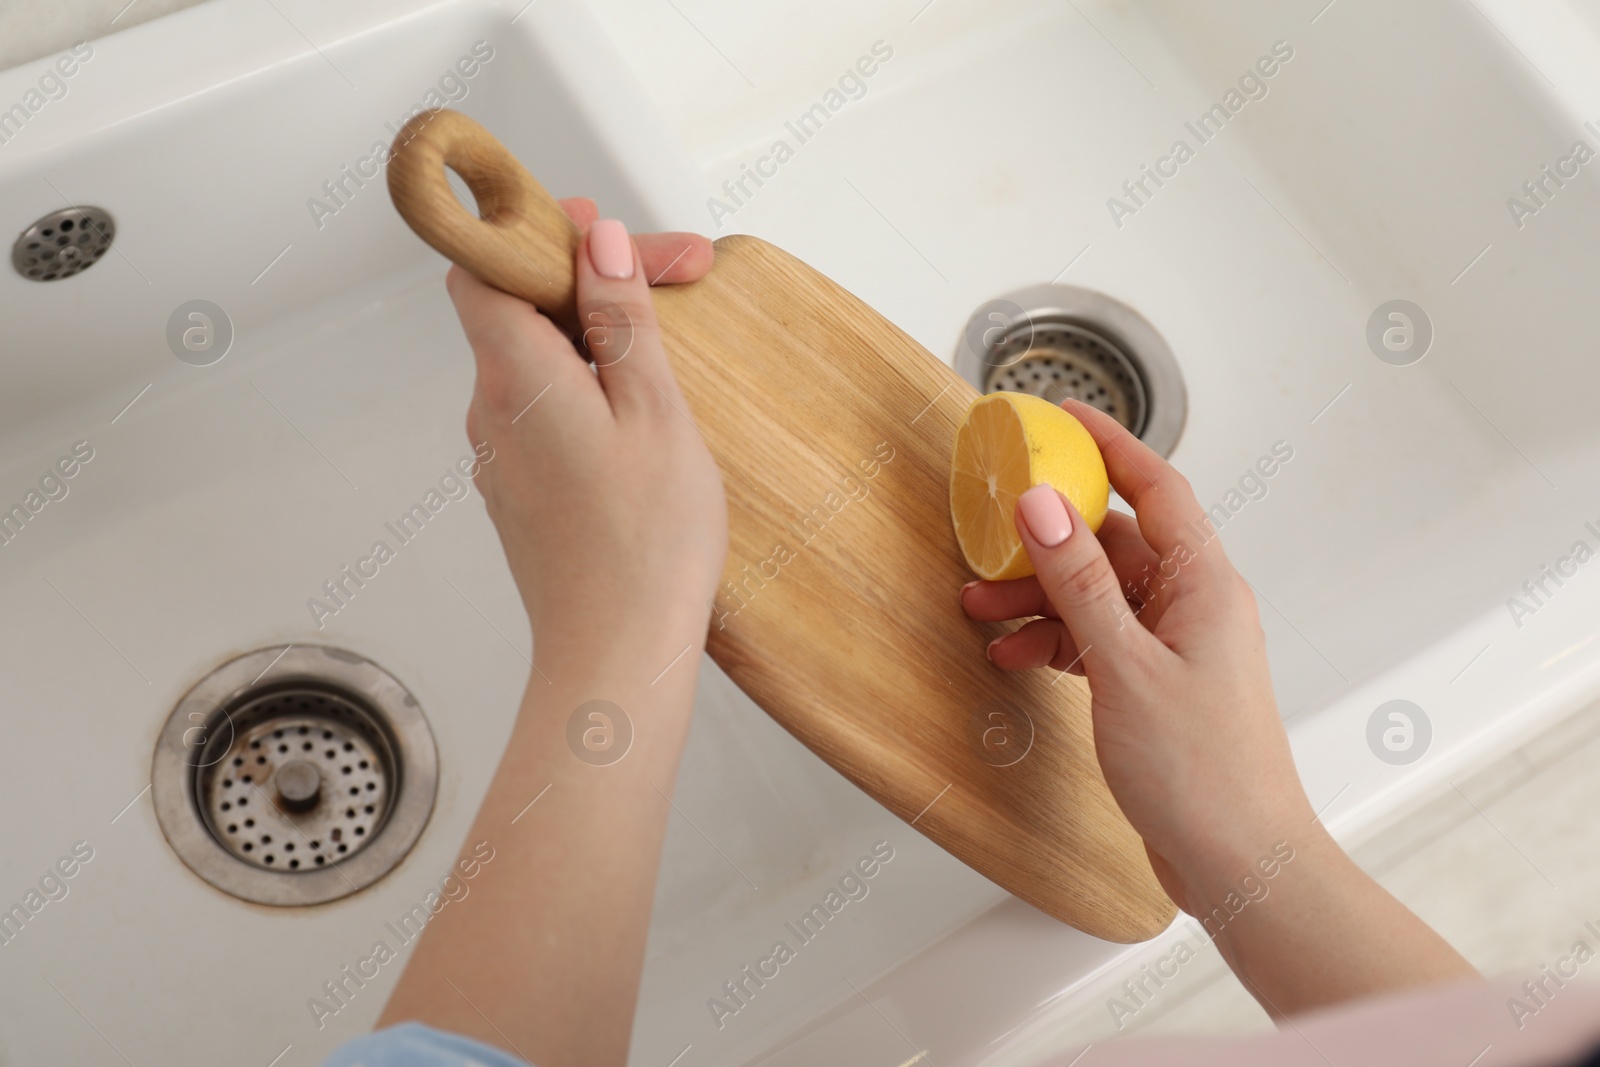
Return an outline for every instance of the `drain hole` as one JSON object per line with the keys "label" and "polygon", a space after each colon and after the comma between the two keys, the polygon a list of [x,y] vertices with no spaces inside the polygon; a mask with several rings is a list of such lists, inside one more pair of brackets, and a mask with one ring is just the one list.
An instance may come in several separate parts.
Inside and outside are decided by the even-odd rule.
{"label": "drain hole", "polygon": [[21,276],[36,281],[49,281],[71,277],[86,269],[99,259],[110,246],[115,236],[114,222],[108,213],[98,207],[75,206],[53,212],[37,220],[20,234],[12,249],[12,266]]}
{"label": "drain hole", "polygon": [[1069,286],[1049,285],[1018,291],[983,305],[969,320],[955,366],[982,393],[1006,391],[1030,394],[1058,404],[1068,399],[1077,399],[1109,415],[1164,456],[1172,453],[1186,418],[1186,389],[1169,348],[1151,325],[1129,307],[1098,293]]}
{"label": "drain hole", "polygon": [[[306,904],[336,899],[379,879],[404,857],[431,813],[437,770],[433,741],[416,703],[395,680],[374,665],[350,654],[304,646],[256,652],[227,664],[196,686],[169,718],[152,774],[158,816],[168,839],[190,867],[214,885],[245,899],[271,904]],[[203,728],[193,726],[203,718],[195,706],[210,706]],[[341,873],[319,871],[332,863]]]}
{"label": "drain hole", "polygon": [[1077,399],[1111,415],[1136,435],[1142,434],[1148,416],[1144,382],[1126,354],[1110,339],[1072,322],[1024,320],[1003,333],[986,358],[989,366],[982,385],[985,392],[1008,391],[1032,394],[1058,404],[1067,399]]}
{"label": "drain hole", "polygon": [[[233,767],[245,751],[271,751],[274,756],[258,755],[253,766],[260,767],[258,784],[252,775],[238,775],[202,768],[196,777],[196,793],[213,826],[224,825],[227,812],[249,805],[253,795],[267,807],[260,834],[219,835],[219,842],[241,860],[256,866],[280,866],[274,839],[285,853],[293,851],[295,840],[307,841],[315,854],[324,835],[339,843],[339,854],[352,857],[381,829],[397,775],[393,747],[380,724],[355,700],[338,694],[310,693],[299,687],[271,692],[243,702],[230,714],[235,734],[232,745],[214,765]],[[285,739],[312,735],[325,734],[358,760],[339,766],[340,778],[361,773],[350,793],[369,790],[375,801],[362,807],[336,807],[327,777],[329,769],[303,754],[314,747],[310,741],[292,749]],[[341,840],[341,828],[334,823],[344,823],[357,840],[355,847]],[[346,712],[337,722],[329,715],[336,706]]]}

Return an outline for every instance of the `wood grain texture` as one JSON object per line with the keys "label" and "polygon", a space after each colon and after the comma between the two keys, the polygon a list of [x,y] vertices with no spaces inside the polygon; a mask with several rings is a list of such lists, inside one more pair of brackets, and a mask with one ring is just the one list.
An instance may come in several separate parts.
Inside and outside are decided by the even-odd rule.
{"label": "wood grain texture", "polygon": [[[733,236],[716,241],[716,265],[703,281],[655,291],[664,343],[694,419],[722,469],[730,511],[730,557],[713,614],[708,651],[741,688],[806,746],[908,823],[970,866],[1044,912],[1096,936],[1123,943],[1147,939],[1166,927],[1176,911],[1153,877],[1143,846],[1109,793],[1095,757],[1087,687],[1077,678],[1046,671],[1002,672],[987,661],[983,648],[1006,627],[969,621],[960,610],[956,591],[971,578],[955,541],[948,509],[949,466],[956,427],[976,390],[849,292],[788,254],[756,238]],[[571,315],[571,258],[578,237],[547,193],[476,123],[450,111],[415,118],[389,168],[390,189],[400,213],[430,244],[486,281],[560,315]],[[470,219],[442,180],[446,161],[473,185],[485,220]]]}

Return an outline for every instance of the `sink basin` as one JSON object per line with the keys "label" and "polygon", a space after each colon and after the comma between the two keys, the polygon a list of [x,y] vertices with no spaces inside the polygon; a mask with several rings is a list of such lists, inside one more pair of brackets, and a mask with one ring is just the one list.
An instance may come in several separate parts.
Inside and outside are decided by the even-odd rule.
{"label": "sink basin", "polygon": [[[1600,124],[1594,10],[1557,1],[1283,6],[1245,0],[1201,18],[1180,1],[936,3],[890,17],[864,4],[778,4],[729,16],[726,67],[693,23],[609,1],[212,2],[96,42],[68,86],[0,150],[0,196],[15,230],[71,204],[104,207],[117,221],[114,248],[81,275],[50,283],[0,275],[7,341],[0,408],[0,507],[21,501],[64,456],[93,454],[0,550],[0,675],[10,687],[0,792],[12,816],[0,865],[7,907],[81,841],[94,857],[0,949],[0,1063],[212,1063],[220,1046],[245,1062],[309,1065],[374,1021],[398,967],[335,1002],[325,989],[436,884],[454,857],[512,724],[532,641],[492,529],[477,500],[449,504],[337,613],[314,613],[310,602],[471,449],[462,432],[472,364],[441,283],[445,264],[402,226],[370,161],[416,105],[448,102],[486,124],[557,195],[590,195],[632,227],[757,232],[831,274],[938,353],[952,355],[968,313],[998,293],[1054,279],[1103,291],[1141,311],[1173,348],[1189,388],[1189,422],[1173,456],[1205,503],[1224,505],[1223,544],[1258,591],[1280,700],[1311,796],[1336,832],[1355,837],[1404,800],[1600,692],[1600,567],[1583,569],[1515,619],[1505,603],[1600,521],[1586,294],[1600,275],[1600,194],[1582,173],[1517,221],[1505,203]],[[941,852],[810,755],[707,663],[669,831],[631,1060],[635,1065],[850,1062],[1020,1063],[1105,1019],[1104,992],[1168,946],[1114,947],[1049,921]],[[156,736],[192,682],[244,651],[323,643],[371,657],[418,698],[438,744],[440,781],[431,821],[405,862],[370,889],[313,909],[243,904],[198,879],[166,846],[146,792]],[[894,850],[869,892],[731,1015],[708,1006],[873,848]],[[869,84],[730,218],[707,205],[880,39],[893,51]],[[1280,41],[1294,52],[1164,185],[1126,193]],[[1368,718],[1389,699],[1413,700],[1432,720],[1426,755],[1401,766],[1367,745]],[[1434,334],[1425,357],[1400,367],[1367,344],[1373,312],[1399,298],[1422,308]],[[193,300],[216,305],[203,328],[232,334],[223,358],[178,354]],[[21,100],[51,60],[0,73],[0,101]],[[1278,448],[1273,475],[1251,475]]]}
{"label": "sink basin", "polygon": [[[1226,551],[1256,589],[1279,701],[1310,797],[1337,835],[1354,842],[1414,799],[1600,694],[1600,566],[1577,565],[1576,542],[1600,556],[1592,299],[1600,271],[1600,9],[1590,0],[1372,5],[1355,0],[1197,5],[1171,0],[909,4],[895,11],[842,2],[785,3],[711,22],[703,5],[652,22],[647,43],[626,28],[621,0],[594,3],[715,190],[705,218],[781,244],[853,290],[934,351],[954,359],[971,311],[1006,292],[1051,281],[1098,290],[1140,311],[1169,343],[1188,385],[1188,422],[1172,456],[1218,524]],[[897,1062],[925,1050],[936,1063],[1021,1064],[1118,1031],[1106,998],[1192,932],[1181,921],[1167,937],[1137,950],[1104,947],[1007,901],[874,982],[842,965],[834,1011],[796,1032],[767,1063]],[[1378,708],[1396,699],[1414,704],[1410,751],[1386,750]],[[793,128],[832,89],[850,90],[820,130]],[[892,54],[862,86],[840,80],[860,56]],[[1422,309],[1408,323],[1388,317],[1397,299]]]}
{"label": "sink basin", "polygon": [[[1582,294],[1594,277],[1597,191],[1578,166],[1542,212],[1513,221],[1505,202],[1584,140],[1600,152],[1600,134],[1587,129],[1597,82],[1568,54],[1528,60],[1546,24],[1518,48],[1470,4],[1431,3],[1381,15],[1342,3],[1289,16],[1276,4],[1236,3],[1219,12],[1174,2],[1079,5],[1079,11],[1018,0],[976,14],[932,6],[913,24],[854,19],[822,66],[834,76],[876,36],[892,41],[895,58],[730,219],[712,210],[724,227],[753,230],[819,265],[909,328],[935,352],[954,354],[968,313],[1003,291],[1054,279],[1104,290],[1150,317],[1177,353],[1191,391],[1189,424],[1174,456],[1207,506],[1226,502],[1224,542],[1261,594],[1286,717],[1316,707],[1505,600],[1524,578],[1583,534],[1585,492],[1595,485],[1593,420],[1584,416],[1600,372],[1579,354],[1588,338]],[[1403,368],[1376,359],[1364,338],[1370,315],[1396,297],[1422,305],[1436,334],[1426,358]],[[779,121],[729,151],[738,134],[701,135],[701,161],[715,185],[769,154],[773,135],[797,140]],[[1279,441],[1294,457],[1261,487],[1238,485]],[[1562,387],[1525,370],[1532,355],[1558,369]],[[1550,45],[1564,53],[1595,40],[1573,13],[1578,39]],[[726,126],[772,121],[754,104]],[[1099,86],[1116,95],[1093,106],[1072,106]],[[1448,99],[1451,105],[1424,123],[1417,110]],[[1230,90],[1243,106],[1214,117]],[[786,100],[771,111],[799,115],[805,104]]]}
{"label": "sink basin", "polygon": [[[0,857],[0,885],[17,899],[80,840],[94,856],[6,946],[0,977],[0,1063],[213,1063],[219,1046],[250,1062],[311,1065],[377,1018],[393,973],[333,1001],[326,990],[447,872],[501,751],[529,669],[530,633],[491,526],[478,500],[451,501],[331,615],[323,585],[359,559],[472,449],[463,432],[472,363],[441,281],[446,266],[396,216],[371,155],[420,104],[448,102],[491,128],[557,195],[589,195],[635,230],[702,227],[703,180],[637,88],[587,9],[576,3],[314,3],[217,0],[98,41],[67,84],[0,152],[0,192],[13,232],[66,205],[102,206],[117,222],[113,249],[80,275],[46,283],[0,274],[7,340],[0,404],[0,498],[15,504],[81,442],[73,477],[0,548],[0,576],[10,608],[0,626],[0,672],[10,691],[0,796],[17,818]],[[852,916],[785,971],[783,991],[728,1022],[729,1040],[697,1062],[734,1062],[819,1012],[835,998],[828,943],[877,974],[1004,896],[883,811],[775,726],[707,662],[656,903],[638,1063],[665,1063],[709,1029],[705,1003],[880,840],[895,853]],[[404,863],[373,887],[329,905],[284,910],[235,901],[191,874],[163,840],[146,787],[163,720],[194,681],[247,650],[303,643],[339,646],[376,661],[418,698],[437,742],[441,777],[430,823]],[[0,74],[0,100],[21,99],[54,58]],[[188,318],[191,301],[215,305],[204,322]]]}

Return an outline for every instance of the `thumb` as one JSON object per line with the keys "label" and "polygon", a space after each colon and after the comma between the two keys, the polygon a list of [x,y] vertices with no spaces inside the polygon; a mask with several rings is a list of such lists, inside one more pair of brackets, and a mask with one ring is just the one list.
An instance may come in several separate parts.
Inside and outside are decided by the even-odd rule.
{"label": "thumb", "polygon": [[1018,497],[1015,525],[1036,572],[1041,587],[1080,649],[1085,671],[1092,676],[1096,670],[1145,650],[1142,643],[1154,640],[1129,609],[1114,571],[1101,544],[1067,498],[1050,485],[1038,485]]}
{"label": "thumb", "polygon": [[599,219],[590,226],[577,253],[575,268],[577,310],[580,318],[581,340],[593,358],[600,382],[617,412],[630,407],[655,408],[659,396],[673,397],[677,391],[661,343],[654,305],[638,252],[622,222],[614,219]]}

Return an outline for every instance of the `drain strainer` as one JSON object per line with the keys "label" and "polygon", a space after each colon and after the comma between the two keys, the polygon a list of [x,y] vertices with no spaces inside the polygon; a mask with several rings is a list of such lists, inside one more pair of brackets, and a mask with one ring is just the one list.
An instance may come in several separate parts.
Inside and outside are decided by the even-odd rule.
{"label": "drain strainer", "polygon": [[1143,432],[1148,413],[1142,379],[1126,355],[1106,337],[1070,322],[1029,320],[1011,327],[989,354],[990,366],[983,385],[983,392],[1008,391],[1029,393],[1059,404],[1068,398],[1080,400],[1110,414],[1137,436]]}
{"label": "drain strainer", "polygon": [[12,261],[14,269],[25,278],[37,281],[53,281],[73,276],[97,262],[110,247],[115,235],[115,225],[109,213],[97,207],[80,206],[57,210],[37,220],[20,235],[13,246]]}
{"label": "drain strainer", "polygon": [[955,363],[957,370],[982,392],[1011,391],[1029,393],[1057,403],[1072,397],[1105,411],[1163,456],[1172,453],[1186,420],[1186,388],[1171,350],[1153,326],[1133,309],[1101,293],[1071,286],[1044,285],[1011,292],[980,307],[969,320]]}
{"label": "drain strainer", "polygon": [[336,649],[294,646],[261,650],[233,660],[200,681],[174,709],[156,749],[151,791],[162,830],[183,861],[211,885],[244,899],[272,905],[306,905],[333,900],[370,885],[396,866],[417,840],[431,812],[437,779],[436,750],[419,706],[398,681],[368,660]]}
{"label": "drain strainer", "polygon": [[244,862],[274,870],[294,870],[349,856],[373,839],[391,792],[393,760],[382,741],[360,725],[361,709],[335,693],[306,688],[277,691],[232,714],[235,724],[256,719],[256,725],[241,733],[217,765],[200,769],[199,802],[220,842]]}

